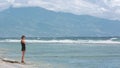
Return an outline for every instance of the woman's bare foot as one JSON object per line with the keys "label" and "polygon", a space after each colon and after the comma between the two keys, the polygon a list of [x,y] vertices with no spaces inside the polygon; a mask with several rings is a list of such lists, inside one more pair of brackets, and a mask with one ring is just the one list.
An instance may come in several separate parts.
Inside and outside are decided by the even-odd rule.
{"label": "woman's bare foot", "polygon": [[24,60],[23,62],[22,60],[21,63],[25,64]]}

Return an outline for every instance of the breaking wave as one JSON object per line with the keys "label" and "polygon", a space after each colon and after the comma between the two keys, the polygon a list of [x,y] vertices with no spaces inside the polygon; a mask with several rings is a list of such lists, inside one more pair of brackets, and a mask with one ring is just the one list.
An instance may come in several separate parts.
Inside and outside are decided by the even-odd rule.
{"label": "breaking wave", "polygon": [[[29,43],[74,43],[78,44],[83,43],[91,43],[95,44],[93,43],[98,44],[102,43],[101,44],[103,43],[110,44],[114,43],[112,44],[120,44],[120,40],[119,42],[118,38],[111,38],[107,39],[74,39],[76,40],[72,39],[51,39],[47,40],[43,39],[44,40],[40,39],[26,39],[26,42]],[[18,39],[4,39],[0,40],[0,42],[20,42],[20,40]]]}

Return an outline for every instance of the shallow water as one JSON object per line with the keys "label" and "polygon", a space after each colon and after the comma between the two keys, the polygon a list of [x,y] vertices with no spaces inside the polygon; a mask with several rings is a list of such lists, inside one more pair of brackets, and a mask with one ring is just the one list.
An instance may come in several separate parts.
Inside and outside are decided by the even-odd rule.
{"label": "shallow water", "polygon": [[[27,49],[25,57],[26,63],[29,65],[33,65],[34,67],[35,68],[119,68],[120,66],[120,45],[118,44],[70,44],[50,43],[52,44],[48,43],[43,44],[41,43],[27,43]],[[21,47],[20,43],[16,43],[10,42],[9,43],[1,42],[0,45],[0,53],[1,57],[3,57],[20,61],[21,57]]]}

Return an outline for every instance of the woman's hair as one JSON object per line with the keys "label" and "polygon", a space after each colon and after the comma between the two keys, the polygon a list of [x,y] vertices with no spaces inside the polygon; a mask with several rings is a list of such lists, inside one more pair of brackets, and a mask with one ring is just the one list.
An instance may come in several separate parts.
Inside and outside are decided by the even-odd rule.
{"label": "woman's hair", "polygon": [[24,37],[26,36],[22,35],[21,39],[26,38]]}

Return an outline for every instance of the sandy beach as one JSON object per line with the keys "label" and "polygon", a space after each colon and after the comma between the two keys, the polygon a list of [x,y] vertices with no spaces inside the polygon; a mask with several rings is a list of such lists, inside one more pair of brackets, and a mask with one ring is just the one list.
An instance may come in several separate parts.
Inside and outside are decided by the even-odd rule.
{"label": "sandy beach", "polygon": [[[38,67],[38,64],[36,67],[36,64],[28,63],[23,64],[17,61],[10,59],[5,58],[3,59],[0,58],[0,68],[53,68],[55,67],[51,64],[47,63],[40,63]],[[61,67],[60,66],[60,65],[58,66],[61,68],[63,67]],[[4,60],[5,60],[5,61],[4,62]]]}
{"label": "sandy beach", "polygon": [[0,61],[0,68],[31,68],[31,66],[22,64],[14,63],[5,62],[1,60]]}

